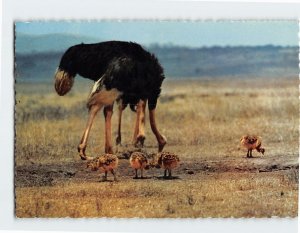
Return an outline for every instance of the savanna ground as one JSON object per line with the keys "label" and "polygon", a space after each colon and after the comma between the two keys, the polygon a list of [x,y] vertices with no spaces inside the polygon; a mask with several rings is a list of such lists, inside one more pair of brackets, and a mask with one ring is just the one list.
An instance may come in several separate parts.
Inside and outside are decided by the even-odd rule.
{"label": "savanna ground", "polygon": [[[77,153],[77,147],[86,123],[87,113],[85,102],[92,84],[77,78],[71,93],[61,98],[54,91],[53,84],[34,84],[16,83],[16,118],[15,173],[16,217],[23,217],[187,217],[269,217],[273,216],[288,217],[297,217],[298,196],[299,106],[298,78],[266,79],[248,79],[169,81],[164,82],[157,109],[157,125],[169,141],[164,150],[178,154],[182,162],[173,172],[175,179],[162,180],[163,171],[154,168],[146,172],[147,179],[133,179],[134,172],[129,166],[128,159],[124,158],[124,154],[132,149],[131,144],[135,118],[135,114],[128,109],[124,110],[122,134],[123,146],[119,148],[120,165],[117,171],[119,182],[99,182],[101,174],[86,169],[86,161],[81,161]],[[93,126],[87,150],[87,155],[96,156],[103,152],[104,144],[104,127],[103,114],[99,113]],[[240,148],[239,140],[242,135],[247,133],[259,135],[263,138],[263,146],[266,150],[264,156],[254,151],[252,159],[246,159],[246,149]],[[144,150],[149,154],[157,151],[156,141],[146,120],[146,138]],[[117,114],[113,115],[113,132],[116,132]]]}

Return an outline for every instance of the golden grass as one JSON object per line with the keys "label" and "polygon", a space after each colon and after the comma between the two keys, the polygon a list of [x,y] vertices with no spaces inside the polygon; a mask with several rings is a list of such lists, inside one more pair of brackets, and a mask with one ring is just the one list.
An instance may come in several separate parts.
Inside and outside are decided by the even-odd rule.
{"label": "golden grass", "polygon": [[293,188],[283,181],[280,175],[276,174],[271,177],[265,175],[258,177],[254,174],[230,174],[213,177],[203,175],[197,179],[183,180],[170,180],[166,181],[158,180],[147,180],[147,182],[130,180],[121,180],[117,183],[94,183],[94,182],[79,184],[70,183],[53,187],[29,188],[21,188],[17,189],[17,206],[16,211],[18,217],[105,217],[144,217],[153,218],[176,217],[192,218],[203,217],[268,217],[277,216],[284,217],[289,216],[293,217],[297,216],[297,189]]}
{"label": "golden grass", "polygon": [[[63,183],[48,187],[16,187],[16,213],[18,217],[196,217],[248,217],[297,216],[298,184],[298,176],[289,170],[261,173],[246,172],[242,173],[201,173],[176,180],[162,181],[155,178],[137,182],[122,176],[119,183],[92,183],[88,181]],[[178,153],[183,164],[197,162],[214,161],[221,164],[225,157],[234,164],[236,159],[243,157],[246,153],[239,145],[239,138],[246,133],[261,135],[263,139],[263,145],[266,149],[266,160],[274,161],[297,160],[298,154],[299,95],[297,78],[271,80],[231,80],[199,81],[195,80],[185,81],[167,81],[163,84],[162,93],[157,109],[157,121],[159,129],[168,138],[168,143],[164,150]],[[91,83],[75,81],[73,89],[68,95],[61,97],[55,94],[53,84],[32,86],[28,84],[16,84],[16,141],[15,158],[16,166],[35,164],[61,164],[78,160],[77,147],[86,122],[87,115],[86,102]],[[88,155],[95,156],[104,151],[104,127],[103,114],[99,113],[93,126],[87,150]],[[126,109],[123,115],[122,138],[124,144],[131,144],[135,114]],[[150,152],[156,152],[156,141],[146,119],[146,149]],[[116,132],[117,114],[113,118],[113,132]]]}

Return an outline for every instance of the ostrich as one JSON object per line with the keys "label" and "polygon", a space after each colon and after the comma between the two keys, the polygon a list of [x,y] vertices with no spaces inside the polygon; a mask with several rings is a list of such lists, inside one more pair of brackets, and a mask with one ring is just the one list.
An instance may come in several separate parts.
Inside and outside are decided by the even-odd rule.
{"label": "ostrich", "polygon": [[[108,41],[94,44],[79,44],[71,47],[63,54],[58,68],[55,74],[55,89],[58,94],[62,96],[66,94],[72,87],[76,74],[95,81],[95,82],[87,102],[89,113],[87,124],[78,147],[79,156],[84,160],[89,159],[85,152],[91,127],[96,114],[104,107],[105,127],[105,153],[113,153],[111,138],[111,119],[113,112],[113,105],[115,101],[122,101],[123,107],[127,105],[133,106],[148,101],[149,116],[151,129],[156,137],[158,144],[158,151],[161,152],[166,144],[166,139],[159,131],[156,125],[155,112],[157,101],[161,91],[161,86],[164,79],[163,69],[159,63],[156,57],[145,50],[138,44],[132,42],[112,41]],[[137,126],[135,131],[141,131],[141,127],[139,127],[139,122],[137,122]],[[138,114],[143,112],[142,108],[137,108]],[[141,117],[137,116],[137,121],[140,121]]]}
{"label": "ostrich", "polygon": [[160,152],[162,153],[158,153],[157,165],[162,168],[165,169],[164,172],[164,178],[167,178],[167,171],[168,173],[168,178],[172,178],[172,172],[171,174],[172,169],[176,168],[179,164],[180,160],[178,156],[172,153],[168,152]]}
{"label": "ostrich", "polygon": [[149,163],[146,156],[143,153],[139,152],[133,152],[130,157],[130,159],[129,161],[132,168],[135,169],[135,177],[133,178],[137,179],[138,177],[138,169],[142,170],[141,171],[141,178],[145,178],[143,176],[143,170],[146,169],[146,170],[150,168]]}
{"label": "ostrich", "polygon": [[252,150],[255,149],[259,152],[263,154],[264,154],[265,150],[265,149],[261,147],[262,142],[261,137],[256,136],[244,135],[246,136],[242,136],[241,140],[240,138],[241,145],[245,147],[248,151],[247,152],[247,158],[252,158]]}
{"label": "ostrich", "polygon": [[109,171],[113,174],[114,178],[114,181],[117,181],[117,179],[115,171],[118,165],[118,159],[116,155],[110,154],[104,154],[100,156],[91,160],[87,163],[87,168],[89,168],[93,171],[101,170],[100,171],[100,172],[104,172],[105,174],[102,179],[102,181],[107,181],[107,175]]}

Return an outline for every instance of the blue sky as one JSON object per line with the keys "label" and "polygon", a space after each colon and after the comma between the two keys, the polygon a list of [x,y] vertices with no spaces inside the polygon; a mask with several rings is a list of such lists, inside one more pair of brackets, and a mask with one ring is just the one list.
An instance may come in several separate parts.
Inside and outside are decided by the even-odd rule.
{"label": "blue sky", "polygon": [[99,41],[110,40],[119,40],[132,41],[146,45],[155,43],[162,44],[169,44],[194,47],[209,46],[237,46],[242,45],[251,46],[271,44],[284,46],[289,45],[294,46],[298,45],[298,21],[230,21],[225,21],[89,21],[48,21],[16,22],[16,36],[20,33],[24,34],[39,35],[63,33],[99,38]]}

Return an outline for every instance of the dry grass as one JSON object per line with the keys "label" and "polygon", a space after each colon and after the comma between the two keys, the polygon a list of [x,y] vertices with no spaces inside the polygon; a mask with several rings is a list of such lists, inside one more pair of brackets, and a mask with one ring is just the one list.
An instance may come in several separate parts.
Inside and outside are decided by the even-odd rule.
{"label": "dry grass", "polygon": [[[182,162],[180,179],[164,181],[156,178],[136,181],[127,176],[121,177],[119,183],[97,183],[83,178],[80,182],[71,180],[50,186],[34,187],[16,187],[16,213],[18,217],[105,217],[248,217],[297,216],[298,184],[298,166],[290,166],[287,162],[298,163],[298,141],[299,107],[298,78],[293,79],[267,80],[258,80],[174,81],[165,81],[157,110],[158,126],[168,140],[165,150],[179,153]],[[72,92],[64,97],[59,97],[54,92],[53,85],[42,85],[16,84],[16,140],[15,159],[17,167],[33,165],[62,164],[80,160],[76,149],[86,122],[87,113],[85,102],[91,83],[75,81]],[[200,170],[193,175],[186,175],[183,171],[188,165],[197,171],[197,164],[218,164],[219,167],[232,165],[233,169],[242,165],[249,168],[253,165],[257,166],[263,161],[264,165],[274,163],[284,166],[284,169],[274,169],[269,172],[254,172],[245,170],[239,173],[232,171],[226,172],[216,171],[207,172]],[[257,134],[262,136],[266,154],[264,160],[249,160],[242,158],[247,153],[239,148],[239,138],[246,133]],[[104,143],[104,126],[103,115],[99,114],[91,132],[87,154],[95,156],[103,151]],[[123,144],[130,144],[133,135],[132,124],[136,116],[127,109],[123,115]],[[156,151],[156,141],[146,121],[146,149],[150,152]],[[115,114],[113,118],[113,129],[116,129],[117,118]],[[153,176],[161,172],[152,170]]]}
{"label": "dry grass", "polygon": [[[180,217],[192,218],[199,217],[261,217],[284,216],[296,216],[295,206],[297,203],[297,196],[293,195],[296,190],[286,190],[290,188],[287,184],[283,183],[279,176],[270,177],[266,175],[257,178],[254,174],[246,175],[227,174],[213,178],[204,174],[199,179],[162,181],[153,179],[146,182],[129,180],[125,182],[121,180],[119,183],[97,183],[91,182],[83,184],[73,184],[59,185],[55,187],[29,188],[22,188],[17,190],[17,212],[18,216],[32,217],[98,217],[102,216],[111,217],[151,217],[149,218]],[[285,209],[285,213],[282,213],[282,209]]]}

